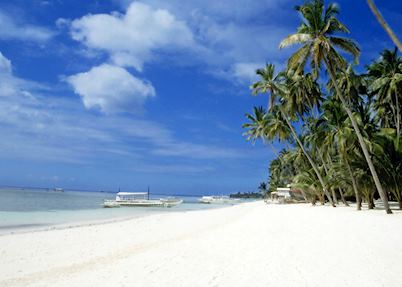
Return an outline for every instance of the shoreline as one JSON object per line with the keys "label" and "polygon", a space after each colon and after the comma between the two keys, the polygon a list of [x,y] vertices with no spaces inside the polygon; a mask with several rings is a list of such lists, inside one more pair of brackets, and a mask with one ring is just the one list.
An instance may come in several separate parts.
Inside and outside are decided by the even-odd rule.
{"label": "shoreline", "polygon": [[[59,230],[70,229],[89,226],[94,226],[108,224],[113,224],[113,223],[126,221],[157,215],[175,213],[182,213],[198,211],[214,209],[228,208],[234,205],[223,205],[221,206],[215,206],[212,208],[205,209],[183,210],[178,209],[176,210],[166,212],[164,209],[155,211],[155,209],[153,213],[142,213],[129,216],[120,216],[114,217],[110,219],[88,220],[84,221],[70,222],[60,224],[48,225],[45,224],[34,228],[20,228],[10,229],[4,228],[3,232],[0,228],[0,237],[10,235],[17,234],[21,234],[41,232],[45,232],[55,230]],[[129,208],[136,208],[134,207],[126,207]]]}

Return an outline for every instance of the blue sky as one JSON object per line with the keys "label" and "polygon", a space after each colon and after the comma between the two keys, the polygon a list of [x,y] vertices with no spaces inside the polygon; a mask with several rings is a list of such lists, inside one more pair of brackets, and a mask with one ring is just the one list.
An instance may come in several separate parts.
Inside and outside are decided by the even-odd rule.
{"label": "blue sky", "polygon": [[[282,67],[291,50],[279,51],[277,47],[280,40],[296,29],[299,19],[293,8],[302,1],[280,0],[251,1],[247,0],[218,1],[206,0],[181,1],[177,0],[130,1],[126,0],[83,1],[77,0],[19,0],[9,1],[1,0],[0,5],[0,129],[2,137],[0,144],[0,185],[62,186],[68,188],[116,190],[119,186],[125,190],[144,189],[149,184],[156,193],[225,193],[257,189],[258,183],[266,179],[268,162],[274,155],[270,149],[260,144],[253,146],[242,137],[241,125],[244,121],[244,113],[251,111],[254,105],[265,105],[266,97],[251,97],[248,87],[254,78],[254,70],[270,61]],[[363,52],[360,67],[378,57],[378,52],[392,44],[373,18],[364,1],[343,1],[338,1],[342,10],[341,18],[352,31],[352,37],[357,39]],[[398,1],[377,1],[387,19],[400,36],[402,32],[399,22],[402,6]]]}

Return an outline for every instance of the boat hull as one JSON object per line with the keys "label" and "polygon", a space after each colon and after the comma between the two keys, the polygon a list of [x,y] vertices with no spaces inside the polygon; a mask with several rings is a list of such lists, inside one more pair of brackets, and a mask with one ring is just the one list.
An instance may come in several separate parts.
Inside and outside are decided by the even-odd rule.
{"label": "boat hull", "polygon": [[182,200],[168,200],[161,199],[159,200],[127,200],[109,201],[105,201],[104,203],[104,207],[107,208],[124,206],[125,207],[172,207],[182,203],[184,201]]}
{"label": "boat hull", "polygon": [[199,200],[200,203],[205,204],[234,204],[240,202],[238,201],[240,200],[222,196],[205,196],[200,199]]}

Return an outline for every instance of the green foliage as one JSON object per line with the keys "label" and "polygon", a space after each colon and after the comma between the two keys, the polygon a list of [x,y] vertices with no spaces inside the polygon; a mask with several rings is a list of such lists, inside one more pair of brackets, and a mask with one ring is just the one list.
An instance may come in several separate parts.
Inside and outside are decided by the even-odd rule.
{"label": "green foliage", "polygon": [[[371,207],[378,194],[364,154],[352,123],[353,118],[356,122],[380,179],[387,184],[383,186],[387,194],[391,199],[399,201],[402,207],[402,142],[401,138],[402,60],[397,50],[384,50],[378,60],[367,66],[367,73],[357,74],[352,66],[337,50],[349,53],[356,62],[360,52],[359,48],[352,40],[340,37],[339,33],[349,33],[348,29],[337,19],[339,8],[333,4],[326,6],[322,0],[312,0],[301,6],[295,7],[304,20],[295,33],[284,39],[280,44],[281,48],[296,44],[302,45],[289,59],[286,70],[276,74],[274,65],[268,64],[262,69],[256,70],[261,79],[251,86],[254,95],[264,93],[269,95],[268,111],[261,107],[255,107],[253,113],[245,115],[250,122],[243,125],[247,139],[254,142],[261,139],[265,143],[279,140],[289,142],[289,147],[281,151],[269,165],[269,191],[289,184],[302,190],[310,201],[324,200],[324,189],[343,190],[348,198],[363,198]],[[335,73],[335,79],[324,84],[319,76],[323,63]],[[345,108],[345,102],[353,116],[348,115]],[[340,89],[344,102],[336,91],[335,87]],[[308,63],[311,68],[309,73],[305,73]],[[293,125],[300,127],[296,130]]]}

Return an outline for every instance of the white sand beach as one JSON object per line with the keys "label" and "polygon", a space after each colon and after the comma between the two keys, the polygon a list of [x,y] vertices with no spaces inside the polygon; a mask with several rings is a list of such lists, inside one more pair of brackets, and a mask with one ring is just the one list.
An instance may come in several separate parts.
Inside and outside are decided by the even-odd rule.
{"label": "white sand beach", "polygon": [[175,286],[343,286],[401,286],[402,254],[402,214],[387,215],[380,210],[356,212],[353,208],[300,205],[267,205],[262,202],[251,202],[227,208],[155,215],[119,222],[66,229],[5,235],[0,237],[0,286]]}

